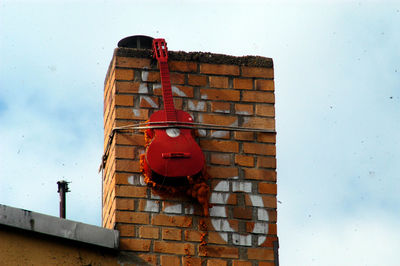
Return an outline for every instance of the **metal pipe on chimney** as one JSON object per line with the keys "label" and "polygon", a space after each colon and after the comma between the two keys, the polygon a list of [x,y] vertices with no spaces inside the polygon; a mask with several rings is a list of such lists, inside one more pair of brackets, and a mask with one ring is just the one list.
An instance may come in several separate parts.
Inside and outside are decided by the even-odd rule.
{"label": "metal pipe on chimney", "polygon": [[62,180],[57,182],[58,186],[58,192],[60,196],[60,218],[66,219],[66,193],[70,191],[68,187],[68,182],[64,180]]}

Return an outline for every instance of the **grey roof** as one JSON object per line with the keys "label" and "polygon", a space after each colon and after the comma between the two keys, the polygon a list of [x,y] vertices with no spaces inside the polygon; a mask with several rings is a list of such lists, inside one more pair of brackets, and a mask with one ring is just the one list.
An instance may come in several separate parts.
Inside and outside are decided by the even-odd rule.
{"label": "grey roof", "polygon": [[83,243],[95,245],[108,248],[117,249],[119,244],[119,232],[116,230],[112,230],[101,227],[73,221],[29,211],[0,204],[0,225],[4,225],[30,231],[53,236],[60,237],[66,239],[78,241]]}

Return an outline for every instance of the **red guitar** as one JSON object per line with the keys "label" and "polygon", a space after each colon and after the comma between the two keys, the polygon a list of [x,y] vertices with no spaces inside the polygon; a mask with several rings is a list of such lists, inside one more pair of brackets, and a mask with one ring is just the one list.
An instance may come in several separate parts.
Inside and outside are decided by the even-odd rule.
{"label": "red guitar", "polygon": [[160,70],[162,89],[162,93],[164,105],[164,110],[157,111],[151,115],[150,120],[151,125],[160,126],[170,126],[177,125],[177,127],[173,127],[160,129],[154,129],[153,137],[146,150],[146,161],[151,170],[162,177],[181,177],[194,176],[202,171],[205,161],[202,151],[192,136],[192,129],[179,128],[178,126],[184,124],[189,125],[193,122],[193,118],[187,113],[181,110],[176,110],[174,107],[168,65],[168,53],[166,43],[164,39],[153,39],[153,46],[154,55],[158,61]]}

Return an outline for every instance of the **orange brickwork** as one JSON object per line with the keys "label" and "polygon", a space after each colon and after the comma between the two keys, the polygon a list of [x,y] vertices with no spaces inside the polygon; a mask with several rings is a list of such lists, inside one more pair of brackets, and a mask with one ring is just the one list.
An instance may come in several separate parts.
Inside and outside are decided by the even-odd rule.
{"label": "orange brickwork", "polygon": [[[118,229],[121,235],[120,246],[121,250],[134,252],[149,264],[160,265],[277,265],[277,234],[276,138],[275,133],[228,131],[202,129],[197,131],[198,142],[205,155],[211,191],[210,200],[210,216],[204,218],[201,205],[192,199],[181,196],[169,197],[160,195],[145,184],[140,168],[140,155],[146,151],[143,131],[122,130],[115,132],[105,161],[103,173],[103,209],[102,218],[104,227]],[[169,52],[169,65],[175,107],[191,114],[195,121],[201,123],[275,130],[273,65],[271,59],[260,57],[236,57],[206,53]],[[105,149],[113,128],[145,122],[153,112],[163,108],[159,72],[156,61],[152,60],[151,51],[128,48],[116,48],[105,80],[104,99],[104,123]]]}

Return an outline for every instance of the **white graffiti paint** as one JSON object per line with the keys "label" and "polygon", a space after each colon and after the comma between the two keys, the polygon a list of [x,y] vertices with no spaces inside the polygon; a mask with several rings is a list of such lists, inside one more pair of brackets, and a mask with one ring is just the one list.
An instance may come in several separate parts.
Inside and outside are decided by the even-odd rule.
{"label": "white graffiti paint", "polygon": [[139,185],[144,186],[147,184],[144,181],[144,177],[141,175],[132,175],[127,178],[127,182],[132,185]]}
{"label": "white graffiti paint", "polygon": [[188,106],[189,110],[196,111],[201,111],[205,110],[205,106],[207,104],[203,101],[198,101],[196,105],[192,100],[189,100],[188,102]]}
{"label": "white graffiti paint", "polygon": [[134,115],[137,117],[139,117],[141,113],[140,114],[140,109],[134,108],[132,110]]}
{"label": "white graffiti paint", "polygon": [[146,83],[141,83],[139,86],[139,88],[138,93],[143,94],[147,94],[148,92],[148,88]]}
{"label": "white graffiti paint", "polygon": [[141,77],[142,79],[142,81],[146,82],[148,79],[149,72],[147,71],[142,71]]}
{"label": "white graffiti paint", "polygon": [[[228,136],[229,132],[227,131],[214,131],[211,135],[211,137],[218,138],[222,138]],[[234,122],[228,126],[238,126],[238,121],[236,118],[235,122]],[[203,122],[202,120],[201,122]]]}
{"label": "white graffiti paint", "polygon": [[250,115],[250,113],[246,111],[236,111],[236,114],[241,115]]}
{"label": "white graffiti paint", "polygon": [[192,206],[185,206],[184,211],[185,214],[194,214],[194,207]]}
{"label": "white graffiti paint", "polygon": [[185,93],[182,91],[177,87],[173,85],[171,87],[173,93],[174,93],[178,96],[183,97],[187,97],[186,93]]}
{"label": "white graffiti paint", "polygon": [[159,202],[154,200],[147,200],[146,203],[146,207],[145,205],[144,211],[149,212],[159,212]]}
{"label": "white graffiti paint", "polygon": [[204,137],[206,136],[207,132],[205,129],[199,129],[198,132],[199,136]]}
{"label": "white graffiti paint", "polygon": [[252,193],[253,189],[251,182],[243,181],[238,181],[238,177],[233,177],[218,183],[214,188],[211,194],[210,203],[219,204],[222,205],[214,205],[210,210],[211,222],[214,228],[225,241],[228,242],[229,233],[231,235],[233,244],[240,246],[252,246],[252,239],[255,238],[258,246],[264,243],[267,237],[268,231],[268,225],[269,217],[268,212],[264,207],[261,196],[252,194],[249,195],[252,205],[257,208],[257,220],[254,224],[254,228],[250,234],[239,234],[232,228],[227,218],[226,206],[228,203],[230,193],[224,193],[231,188],[233,192],[237,192]]}
{"label": "white graffiti paint", "polygon": [[182,212],[182,204],[173,204],[175,205],[171,205],[165,206],[163,211],[166,213],[177,214],[183,213]]}
{"label": "white graffiti paint", "polygon": [[[180,90],[177,86],[173,85],[171,87],[172,92],[176,94],[178,96],[183,97],[187,97],[186,93],[181,90]],[[159,83],[153,85],[153,90],[160,89],[162,88],[162,85]]]}
{"label": "white graffiti paint", "polygon": [[158,108],[158,104],[153,101],[149,96],[141,96],[141,100],[143,100],[147,101],[150,105],[150,106],[154,108]]}

